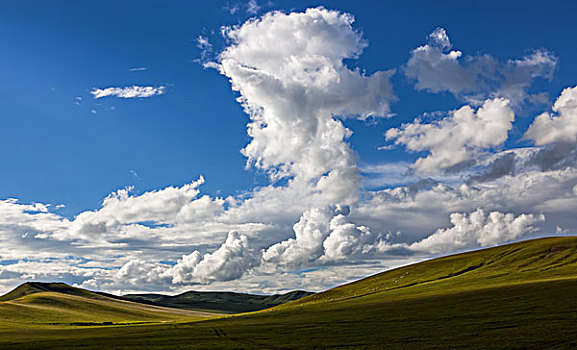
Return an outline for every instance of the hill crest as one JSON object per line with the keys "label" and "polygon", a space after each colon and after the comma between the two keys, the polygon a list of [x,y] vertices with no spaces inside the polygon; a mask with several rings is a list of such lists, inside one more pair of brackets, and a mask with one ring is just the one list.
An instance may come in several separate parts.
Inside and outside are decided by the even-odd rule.
{"label": "hill crest", "polygon": [[59,282],[27,282],[20,285],[11,291],[1,296],[0,297],[0,301],[8,301],[17,299],[32,294],[44,292],[51,292],[63,294],[74,295],[85,297],[96,298],[100,297],[98,294],[84,289],[73,287],[65,283]]}

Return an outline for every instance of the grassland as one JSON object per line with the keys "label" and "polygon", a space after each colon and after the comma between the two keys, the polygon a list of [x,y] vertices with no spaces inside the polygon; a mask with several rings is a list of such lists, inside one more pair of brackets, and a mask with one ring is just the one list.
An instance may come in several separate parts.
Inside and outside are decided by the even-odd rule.
{"label": "grassland", "polygon": [[214,313],[189,311],[139,304],[121,300],[59,283],[27,283],[0,298],[0,331],[8,329],[30,329],[63,325],[68,326],[76,324],[133,324],[188,321],[219,315]]}
{"label": "grassland", "polygon": [[3,327],[0,331],[0,348],[53,349],[65,348],[92,349],[397,349],[577,349],[577,236],[534,240],[437,259],[397,269],[264,311],[206,319],[145,325],[84,327],[57,325],[31,325],[17,328]]}

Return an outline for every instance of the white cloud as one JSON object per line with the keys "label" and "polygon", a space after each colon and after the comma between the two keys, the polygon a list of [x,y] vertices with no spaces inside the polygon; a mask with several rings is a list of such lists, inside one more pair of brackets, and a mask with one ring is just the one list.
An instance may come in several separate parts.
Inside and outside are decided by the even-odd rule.
{"label": "white cloud", "polygon": [[[443,28],[438,27],[431,33],[430,33],[428,37],[430,46],[436,47],[444,51],[452,49],[452,45],[448,36],[446,32]],[[460,52],[452,55],[454,56],[461,56]]]}
{"label": "white cloud", "polygon": [[[265,221],[280,222],[292,220],[275,213],[276,209],[263,208],[260,221],[251,222],[242,201],[235,208],[243,213],[232,221],[232,214],[227,211],[211,218],[212,205],[206,196],[195,197],[181,206],[173,206],[174,215],[145,209],[151,215],[159,215],[158,223],[175,217],[190,203],[198,202],[193,207],[201,219],[197,220],[193,215],[169,226],[147,227],[129,222],[139,219],[122,213],[123,205],[118,206],[121,220],[105,233],[61,236],[70,239],[63,242],[38,238],[38,235],[71,230],[72,223],[50,211],[50,207],[40,204],[19,204],[13,200],[5,201],[1,207],[0,237],[2,259],[51,258],[40,262],[22,262],[5,266],[0,277],[6,283],[27,278],[65,279],[86,287],[111,291],[122,290],[175,290],[185,285],[205,283],[227,289],[225,280],[245,281],[238,285],[254,291],[256,280],[263,289],[278,288],[269,278],[287,273],[292,282],[283,287],[315,286],[319,289],[323,282],[338,284],[329,265],[337,264],[364,263],[378,258],[384,264],[402,264],[417,258],[401,251],[410,240],[428,242],[427,254],[472,248],[526,236],[533,225],[543,219],[538,215],[500,214],[530,212],[544,214],[547,218],[539,233],[555,233],[558,225],[571,232],[577,227],[573,213],[577,208],[577,170],[569,168],[547,172],[528,170],[514,176],[508,175],[473,186],[463,185],[452,187],[439,183],[421,187],[399,187],[366,194],[368,199],[354,203],[350,214],[345,207],[314,208],[305,212],[294,228],[279,233],[280,226],[267,226]],[[320,269],[333,277],[326,279],[321,271],[306,276],[322,280],[298,283],[293,274],[302,269]],[[438,230],[439,235],[423,241],[423,232],[430,232],[431,227],[451,227]],[[241,233],[231,233],[223,240],[227,230],[236,226]],[[179,196],[165,195],[166,205]],[[457,222],[451,213],[477,213],[463,214]],[[341,283],[359,275],[342,276]],[[256,207],[250,215],[260,216]],[[483,213],[498,212],[480,215],[476,208],[482,208]],[[170,266],[165,261],[175,261],[175,267]],[[77,261],[69,260],[71,256],[79,257]],[[40,271],[31,276],[29,271]],[[263,243],[272,238],[272,244]],[[169,190],[179,192],[180,187]],[[525,159],[532,159],[529,152]],[[133,204],[139,206],[138,199]]]}
{"label": "white cloud", "polygon": [[164,276],[172,276],[172,283],[209,283],[213,281],[227,281],[239,278],[250,269],[258,264],[260,260],[260,256],[258,252],[250,248],[247,236],[234,231],[228,233],[226,241],[213,253],[209,253],[202,256],[197,250],[189,255],[182,256],[174,267],[164,273]]}
{"label": "white cloud", "polygon": [[133,72],[142,71],[146,71],[147,69],[147,67],[133,67],[135,68],[130,68],[129,71]]}
{"label": "white cloud", "polygon": [[[171,186],[156,191],[146,192],[139,196],[131,195],[131,188],[119,190],[111,194],[103,200],[100,210],[81,212],[73,221],[68,230],[55,232],[50,238],[65,240],[73,238],[86,238],[93,236],[100,237],[105,234],[117,235],[119,231],[126,235],[127,224],[151,223],[155,225],[174,224],[179,213],[184,208],[194,208],[193,200],[199,193],[198,186],[204,183],[204,178],[200,177],[197,181],[178,187]],[[191,217],[192,213],[182,214]],[[197,203],[195,207],[202,207]]]}
{"label": "white cloud", "polygon": [[180,208],[176,217],[176,222],[187,223],[210,220],[218,217],[225,212],[224,208],[225,200],[221,198],[212,198],[207,195],[203,195],[203,196],[187,203]]}
{"label": "white cloud", "polygon": [[165,86],[160,86],[156,87],[150,86],[142,86],[132,85],[134,86],[120,87],[110,87],[102,89],[98,88],[94,88],[90,93],[97,99],[105,97],[132,98],[146,98],[154,96],[161,95],[165,93]]}
{"label": "white cloud", "polygon": [[501,62],[488,55],[470,56],[463,56],[461,51],[451,50],[452,45],[444,29],[439,27],[429,35],[428,43],[413,50],[406,67],[405,73],[408,77],[416,80],[416,88],[436,93],[447,91],[471,103],[476,103],[489,98],[500,97],[508,99],[515,105],[528,100],[535,102],[543,102],[543,95],[531,95],[527,92],[536,78],[551,79],[557,64],[557,57],[545,50],[537,50],[530,54],[519,59],[511,59],[505,62]]}
{"label": "white cloud", "polygon": [[385,233],[401,231],[401,235],[391,237],[391,243],[398,243],[421,240],[426,232],[430,232],[432,227],[446,227],[450,224],[449,220],[450,214],[457,212],[470,212],[480,208],[486,212],[497,211],[505,213],[543,213],[547,219],[542,225],[539,234],[554,234],[556,226],[577,229],[577,220],[571,213],[577,209],[577,198],[573,190],[577,182],[577,170],[573,168],[546,171],[536,170],[531,167],[518,167],[514,173],[481,183],[469,184],[458,182],[451,186],[444,183],[418,188],[404,186],[367,193],[370,197],[358,203],[350,215],[350,220],[361,223],[370,228],[372,232]]}
{"label": "white cloud", "polygon": [[121,282],[122,286],[130,285],[134,286],[152,284],[164,284],[166,281],[161,277],[162,273],[166,271],[166,267],[159,264],[151,264],[139,259],[135,259],[126,263],[114,273],[113,278],[117,281]]}
{"label": "white cloud", "polygon": [[219,70],[230,79],[233,89],[240,93],[240,100],[251,119],[247,132],[252,140],[243,151],[251,163],[270,172],[274,176],[298,176],[308,179],[316,178],[336,169],[344,169],[353,166],[353,153],[345,141],[351,134],[335,116],[366,118],[370,115],[383,116],[388,113],[388,102],[392,99],[391,87],[388,79],[390,72],[378,72],[368,77],[359,70],[351,70],[343,64],[344,59],[359,57],[366,44],[361,35],[352,28],[353,19],[350,15],[321,8],[307,10],[303,13],[291,13],[271,12],[258,19],[251,20],[240,26],[227,28],[224,32],[231,43],[219,56]]}
{"label": "white cloud", "polygon": [[369,228],[365,226],[359,226],[347,221],[345,215],[339,214],[331,219],[329,226],[330,233],[323,243],[324,250],[324,254],[320,259],[327,261],[335,261],[349,259],[369,253],[374,249],[377,243],[377,239],[376,235],[372,234]]}
{"label": "white cloud", "polygon": [[577,142],[577,87],[566,88],[557,99],[552,109],[553,113],[546,112],[536,117],[536,118],[524,136],[524,138],[533,140],[538,145],[544,145],[556,142],[569,142],[573,143]]}
{"label": "white cloud", "polygon": [[504,99],[486,100],[483,105],[476,111],[469,106],[465,106],[453,112],[447,117],[435,123],[425,124],[418,119],[411,123],[405,124],[400,128],[389,129],[386,133],[386,138],[398,145],[404,145],[409,151],[425,151],[429,152],[428,156],[417,160],[414,166],[419,172],[434,172],[455,166],[472,159],[481,151],[498,146],[505,142],[514,120],[514,113],[509,105],[509,101]]}
{"label": "white cloud", "polygon": [[260,253],[249,247],[247,236],[231,231],[220,247],[212,253],[207,253],[203,255],[197,250],[189,254],[181,256],[173,266],[161,263],[155,263],[147,262],[141,259],[130,259],[117,270],[109,271],[102,271],[94,278],[84,281],[81,286],[87,288],[94,288],[111,290],[132,288],[144,290],[150,288],[157,288],[161,286],[168,286],[208,284],[218,281],[228,281],[237,279],[259,263],[260,259]]}
{"label": "white cloud", "polygon": [[7,259],[39,258],[57,255],[63,255],[63,253],[57,253],[58,249],[54,249],[46,248],[39,251],[36,250],[43,245],[33,239],[36,235],[47,234],[64,230],[70,225],[70,221],[57,214],[50,212],[50,206],[39,203],[23,204],[14,199],[8,199],[4,200],[0,200],[0,245],[3,249],[0,252],[0,258]]}
{"label": "white cloud", "polygon": [[440,229],[431,235],[420,241],[410,245],[409,249],[424,251],[435,253],[443,253],[452,252],[458,250],[494,245],[513,240],[529,233],[536,231],[534,224],[545,220],[544,215],[522,214],[516,217],[511,213],[503,213],[496,211],[492,212],[486,215],[482,208],[468,214],[462,213],[455,213],[451,214],[450,219],[453,226],[445,229]]}
{"label": "white cloud", "polygon": [[378,244],[378,237],[370,232],[369,228],[364,226],[358,226],[350,222],[347,218],[350,212],[349,207],[335,206],[330,206],[322,209],[314,208],[303,213],[300,220],[293,227],[295,237],[270,246],[263,253],[263,262],[269,264],[273,264],[278,268],[295,268],[309,265],[313,263],[319,264],[347,259],[353,259],[374,250]]}
{"label": "white cloud", "polygon": [[264,216],[287,224],[304,211],[300,222],[294,225],[297,239],[286,239],[264,252],[267,261],[282,260],[283,264],[296,266],[319,258],[323,253],[323,242],[330,232],[328,226],[333,214],[327,214],[326,208],[354,202],[360,183],[355,155],[346,141],[351,134],[336,117],[365,119],[370,116],[387,116],[388,104],[393,98],[389,81],[390,72],[380,72],[367,76],[359,70],[350,70],[342,60],[358,57],[367,45],[361,35],[352,28],[353,18],[348,14],[317,8],[300,13],[271,12],[258,19],[251,20],[242,25],[225,29],[224,33],[231,43],[219,56],[217,66],[222,74],[230,79],[233,89],[240,93],[240,101],[252,120],[247,129],[252,141],[242,150],[249,163],[267,171],[273,180],[289,177],[287,186],[268,186],[254,192],[253,197],[228,210],[227,216],[236,220],[261,220]]}
{"label": "white cloud", "polygon": [[339,214],[344,208],[329,207],[324,209],[314,208],[303,213],[298,223],[293,226],[295,237],[273,245],[267,249],[263,254],[263,260],[268,263],[272,263],[278,266],[283,266],[296,267],[305,266],[309,263],[318,259],[323,253],[323,242],[330,233],[329,224],[333,216]]}

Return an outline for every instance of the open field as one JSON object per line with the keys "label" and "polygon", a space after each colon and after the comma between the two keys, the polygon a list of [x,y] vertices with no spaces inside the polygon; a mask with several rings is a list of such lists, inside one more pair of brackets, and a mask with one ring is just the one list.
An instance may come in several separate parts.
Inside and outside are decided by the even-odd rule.
{"label": "open field", "polygon": [[263,311],[203,320],[179,321],[146,325],[78,327],[73,325],[21,324],[17,327],[3,322],[0,332],[0,348],[55,349],[59,348],[122,349],[323,349],[327,348],[350,349],[488,349],[571,349],[577,347],[577,237],[564,237],[534,240],[437,259],[375,275],[366,279]]}

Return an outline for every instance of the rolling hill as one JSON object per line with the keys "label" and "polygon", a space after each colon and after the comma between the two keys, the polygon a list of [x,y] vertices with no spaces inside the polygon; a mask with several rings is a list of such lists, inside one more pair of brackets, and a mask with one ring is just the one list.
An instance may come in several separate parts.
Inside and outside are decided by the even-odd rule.
{"label": "rolling hill", "polygon": [[202,349],[417,349],[577,349],[577,237],[554,237],[521,242],[435,259],[385,272],[333,289],[261,311],[182,323],[108,327],[85,327],[57,326],[29,329],[25,334],[18,329],[0,330],[0,347],[38,349],[82,348],[163,349],[167,348]]}
{"label": "rolling hill", "polygon": [[83,289],[72,287],[64,283],[54,283],[32,282],[28,282],[19,286],[5,295],[0,296],[0,301],[8,301],[13,300],[32,294],[44,292],[52,292],[79,296],[99,299],[99,297],[93,293]]}
{"label": "rolling hill", "polygon": [[218,315],[216,313],[202,312],[196,312],[142,304],[132,302],[104,293],[98,293],[70,286],[63,283],[51,283],[29,282],[22,285],[0,297],[0,327],[16,326],[20,328],[35,325],[50,325],[65,324],[80,325],[103,324],[134,323],[164,322],[197,319],[203,317]]}
{"label": "rolling hill", "polygon": [[453,294],[473,290],[492,288],[502,286],[513,286],[538,281],[573,279],[577,278],[577,237],[539,239],[443,257],[381,273],[352,283],[323,292],[290,304],[291,307],[308,304],[334,302],[360,298],[367,300],[376,297],[381,301],[403,299],[440,294]]}

